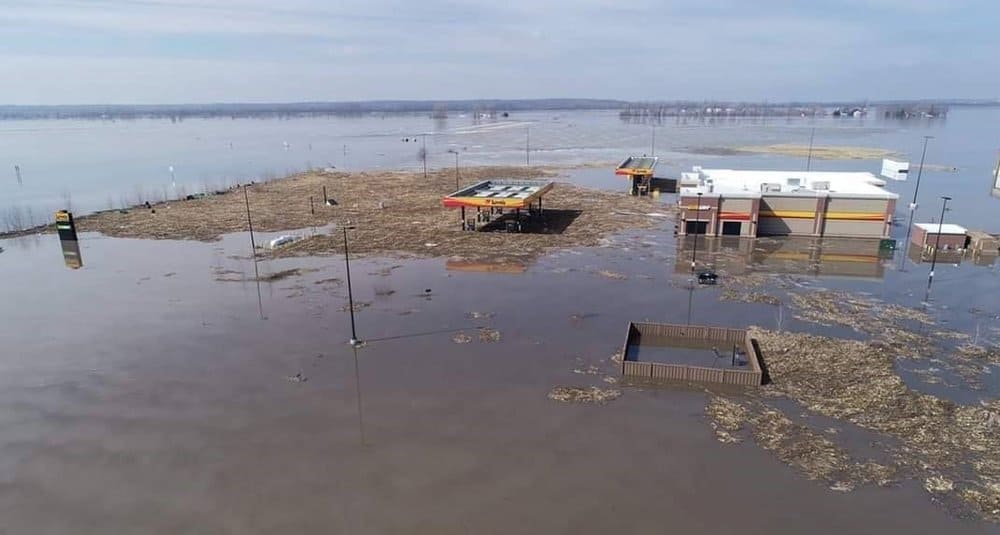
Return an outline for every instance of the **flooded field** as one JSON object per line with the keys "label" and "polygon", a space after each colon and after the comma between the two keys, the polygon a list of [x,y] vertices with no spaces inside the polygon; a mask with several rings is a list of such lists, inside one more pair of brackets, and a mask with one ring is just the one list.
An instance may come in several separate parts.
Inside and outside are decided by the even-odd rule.
{"label": "flooded field", "polygon": [[[615,358],[628,320],[724,325],[864,338],[848,324],[820,325],[804,314],[789,295],[849,291],[923,310],[936,324],[928,332],[955,331],[978,337],[977,345],[995,344],[1000,328],[996,303],[986,291],[998,282],[996,270],[968,264],[942,267],[930,297],[924,294],[925,273],[915,264],[900,272],[892,260],[878,259],[878,276],[843,277],[775,262],[768,251],[809,249],[797,242],[756,241],[743,273],[723,274],[719,288],[696,287],[677,265],[686,265],[687,252],[667,220],[657,228],[613,234],[598,247],[557,250],[515,270],[456,264],[445,257],[404,260],[374,256],[351,262],[358,335],[366,344],[352,350],[343,261],[337,256],[262,260],[255,273],[245,232],[208,243],[81,236],[82,269],[68,269],[54,234],[3,241],[0,276],[11,283],[0,338],[9,349],[0,363],[0,406],[5,432],[0,440],[0,525],[12,532],[119,531],[210,531],[483,532],[516,530],[527,522],[540,531],[594,533],[617,529],[643,531],[667,524],[686,531],[806,530],[817,523],[846,532],[920,527],[927,532],[986,533],[995,530],[954,496],[931,485],[940,480],[879,472],[881,450],[867,445],[886,438],[823,414],[801,418],[808,411],[793,401],[754,418],[754,439],[734,446],[718,439],[705,409],[718,393],[621,382]],[[801,475],[812,471],[780,445],[791,437],[867,465],[865,478],[836,490]],[[900,361],[898,369],[910,388],[969,404],[997,397],[996,365],[984,366],[978,389],[965,381],[928,383],[915,366],[949,358],[928,354],[929,360]],[[724,290],[773,294],[780,304],[723,299]],[[800,429],[842,428],[837,435],[801,435]],[[738,392],[721,394],[739,404],[748,404]],[[713,246],[720,266],[727,249]]]}
{"label": "flooded field", "polygon": [[[988,257],[939,258],[932,287],[924,258],[847,239],[682,239],[674,236],[673,196],[639,200],[624,197],[625,184],[602,163],[648,146],[649,125],[625,124],[596,113],[537,115],[494,125],[431,124],[427,118],[366,119],[343,160],[330,161],[345,182],[335,217],[308,218],[304,203],[287,219],[280,188],[316,190],[315,177],[265,185],[257,244],[282,236],[286,219],[304,239],[277,257],[263,250],[257,262],[242,228],[240,205],[223,196],[202,201],[226,205],[219,219],[199,218],[193,203],[155,222],[144,213],[117,214],[82,225],[84,231],[76,248],[62,248],[54,233],[0,240],[0,277],[6,282],[0,336],[0,532],[246,532],[449,533],[534,531],[587,533],[656,531],[719,532],[881,531],[993,533],[1000,517],[1000,304],[1000,263]],[[461,165],[518,164],[529,123],[537,162],[571,193],[553,202],[585,204],[561,235],[525,237],[500,233],[469,237],[436,220],[451,169],[435,170],[411,211],[389,220],[375,212],[405,199],[401,181],[416,177],[415,142],[399,140],[435,127],[427,145],[462,148]],[[621,345],[628,321],[754,328],[772,383],[753,391],[693,385],[655,385],[620,377]],[[994,232],[996,200],[976,187],[986,142],[962,137],[983,127],[982,119],[957,109],[945,123],[820,123],[824,144],[913,153],[923,132],[937,132],[920,192],[955,195],[952,220]],[[657,139],[665,175],[693,165],[795,169],[803,163],[790,155],[740,153],[739,147],[800,144],[809,122],[661,124]],[[233,134],[225,121],[185,121],[174,128],[207,147],[191,152],[191,138],[168,147],[197,161],[206,181],[252,175],[256,164],[212,167],[220,141]],[[302,137],[268,163],[301,169],[303,150],[334,151],[347,130],[322,131],[317,122],[288,121],[266,137],[245,136],[255,151],[297,131]],[[71,195],[83,211],[103,208],[98,198],[128,184],[153,159],[148,152],[99,182],[90,166],[79,176],[87,195]],[[353,220],[351,283],[359,347],[352,347],[346,271],[338,231],[345,213]],[[641,347],[643,360],[661,349],[686,362],[730,364],[729,350]],[[33,191],[27,184],[14,198],[49,210],[57,180]],[[812,169],[877,171],[877,160],[822,160]],[[699,286],[691,277],[691,261],[720,275],[718,286]],[[94,126],[103,136],[153,127],[141,122]],[[80,124],[62,122],[28,126],[74,138]],[[901,197],[896,216],[904,215],[913,182],[889,184]],[[397,187],[385,200],[367,194],[379,181]],[[67,162],[52,162],[48,176],[62,176]],[[453,154],[437,155],[432,167],[446,167]],[[379,242],[389,228],[400,243]]]}
{"label": "flooded field", "polygon": [[[613,165],[629,154],[654,153],[661,158],[658,175],[674,178],[694,165],[723,168],[805,169],[809,140],[815,127],[812,170],[879,172],[881,156],[892,153],[912,162],[915,171],[924,135],[932,135],[923,176],[921,205],[933,206],[940,195],[951,195],[968,228],[989,226],[985,214],[999,206],[989,192],[998,147],[993,134],[1000,108],[957,108],[942,120],[887,121],[876,118],[669,119],[653,124],[621,121],[617,110],[518,112],[505,119],[485,120],[457,112],[437,121],[426,114],[375,114],[347,117],[276,119],[217,119],[106,121],[0,121],[0,153],[6,170],[0,181],[0,231],[7,219],[25,224],[44,221],[56,209],[71,208],[78,214],[224,188],[233,184],[279,177],[308,169],[334,168],[339,171],[419,170],[423,166],[419,154],[426,144],[427,164],[430,169],[452,169],[458,167],[505,165],[575,166],[598,163],[601,169],[587,176],[607,175]],[[897,207],[903,213],[914,188],[912,181],[889,186],[903,196]],[[759,154],[740,150],[749,147],[763,148]],[[13,166],[18,166],[22,180],[16,180]]]}
{"label": "flooded field", "polygon": [[745,366],[745,356],[740,349],[740,358],[738,364],[735,353],[736,349],[735,345],[718,342],[697,343],[689,339],[647,335],[643,337],[640,344],[629,344],[626,349],[625,360],[689,366],[698,366],[712,368],[737,366]]}

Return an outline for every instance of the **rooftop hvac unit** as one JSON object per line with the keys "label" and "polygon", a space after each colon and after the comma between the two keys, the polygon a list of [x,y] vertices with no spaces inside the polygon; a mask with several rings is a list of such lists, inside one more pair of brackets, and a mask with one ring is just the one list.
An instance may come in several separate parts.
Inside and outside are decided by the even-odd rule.
{"label": "rooftop hvac unit", "polygon": [[816,181],[812,183],[812,189],[819,191],[828,191],[830,188],[830,181]]}
{"label": "rooftop hvac unit", "polygon": [[781,185],[776,183],[761,183],[761,193],[776,192],[781,192]]}

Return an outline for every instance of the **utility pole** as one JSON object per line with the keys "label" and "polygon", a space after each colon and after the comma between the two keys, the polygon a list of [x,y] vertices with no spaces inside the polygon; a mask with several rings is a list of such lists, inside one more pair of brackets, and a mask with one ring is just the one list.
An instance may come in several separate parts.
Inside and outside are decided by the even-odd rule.
{"label": "utility pole", "polygon": [[23,186],[21,171],[19,165],[15,165],[14,167],[17,181],[19,186]]}
{"label": "utility pole", "polygon": [[934,251],[932,257],[932,263],[928,280],[928,292],[929,292],[933,279],[935,271],[937,254],[940,247],[940,239],[943,228],[945,212],[947,204],[952,198],[948,196],[942,196],[943,201],[941,215],[939,223],[939,230],[937,234]]}
{"label": "utility pole", "polygon": [[170,173],[172,185],[173,191],[174,189],[175,199],[177,196],[177,192],[174,166],[169,164],[168,169]]}
{"label": "utility pole", "polygon": [[811,131],[808,151],[807,160],[806,172],[809,172],[811,168],[811,158],[813,147],[814,138],[815,130],[814,126]]}
{"label": "utility pole", "polygon": [[244,192],[246,209],[248,225],[252,247],[255,256],[256,249],[251,216],[248,196],[247,187],[245,184],[243,188]]}
{"label": "utility pole", "polygon": [[702,192],[697,192],[697,202],[698,202],[696,214],[696,225],[694,229],[695,233],[694,245],[692,254],[691,269],[693,275],[696,268],[696,257],[698,242],[698,236],[700,229],[700,215]]}
{"label": "utility pole", "polygon": [[423,173],[423,177],[426,182],[427,176],[427,161],[426,138],[426,134],[422,134],[422,151]]}
{"label": "utility pole", "polygon": [[526,166],[530,166],[530,127],[526,127]]}
{"label": "utility pole", "polygon": [[650,156],[655,156],[655,124],[651,124],[651,139],[650,152]]}
{"label": "utility pole", "polygon": [[[913,196],[912,200],[909,206],[910,213],[907,227],[906,242],[906,246],[908,250],[910,240],[915,212],[917,205],[917,199],[926,153],[928,142],[934,136],[925,135],[919,168]],[[902,263],[905,263],[905,255],[903,255]]]}
{"label": "utility pole", "polygon": [[928,140],[933,138],[933,136],[925,135],[924,138],[924,142],[921,156],[920,165],[918,169],[918,174],[911,206],[911,212],[915,210],[917,206],[917,198],[926,154]]}
{"label": "utility pole", "polygon": [[351,324],[351,335],[350,344],[353,346],[357,346],[360,342],[356,334],[355,318],[354,313],[353,298],[350,269],[348,242],[348,236],[347,232],[349,227],[345,225],[343,228],[344,246],[344,255],[346,271],[346,276],[348,291],[349,305],[349,309]]}

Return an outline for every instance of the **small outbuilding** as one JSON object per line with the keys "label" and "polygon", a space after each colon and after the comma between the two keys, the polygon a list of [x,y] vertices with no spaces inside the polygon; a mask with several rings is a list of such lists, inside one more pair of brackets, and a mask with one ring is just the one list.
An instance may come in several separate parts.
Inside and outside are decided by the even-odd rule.
{"label": "small outbuilding", "polygon": [[929,250],[939,247],[943,251],[966,249],[969,239],[967,229],[957,224],[921,223],[915,223],[911,235],[911,244]]}
{"label": "small outbuilding", "polygon": [[1000,254],[1000,235],[992,235],[982,231],[972,230],[967,233],[970,239],[970,249],[975,253],[990,254],[995,255]]}

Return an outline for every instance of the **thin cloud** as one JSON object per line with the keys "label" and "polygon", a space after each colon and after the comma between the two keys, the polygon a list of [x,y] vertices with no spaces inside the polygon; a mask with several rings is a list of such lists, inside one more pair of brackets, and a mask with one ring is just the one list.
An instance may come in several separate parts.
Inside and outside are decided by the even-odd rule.
{"label": "thin cloud", "polygon": [[0,73],[23,83],[0,85],[0,103],[266,101],[414,98],[512,98],[571,96],[640,99],[717,98],[756,100],[865,98],[911,98],[928,96],[993,97],[1000,75],[982,67],[981,58],[994,56],[999,46],[994,26],[1000,8],[984,2],[885,0],[806,3],[793,0],[704,0],[697,2],[638,0],[509,0],[486,5],[466,1],[340,0],[42,0],[6,5],[0,27]]}

